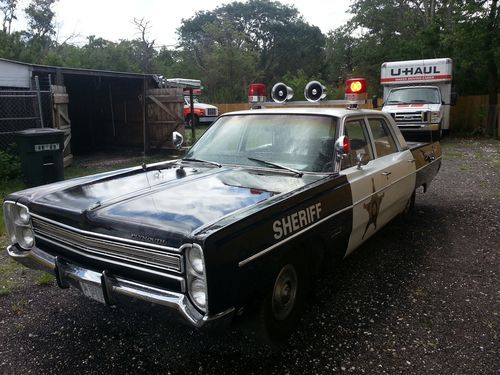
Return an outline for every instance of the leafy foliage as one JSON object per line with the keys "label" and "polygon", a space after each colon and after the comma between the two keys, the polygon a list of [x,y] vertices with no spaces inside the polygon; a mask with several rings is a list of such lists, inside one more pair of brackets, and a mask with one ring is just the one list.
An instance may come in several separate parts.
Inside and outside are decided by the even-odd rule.
{"label": "leafy foliage", "polygon": [[329,98],[338,98],[338,89],[346,78],[356,75],[367,76],[370,94],[381,94],[379,83],[381,63],[387,61],[443,57],[453,58],[455,67],[454,84],[461,95],[490,93],[490,98],[496,97],[500,56],[498,0],[353,0],[350,11],[354,15],[349,22],[325,35],[316,27],[305,22],[295,7],[270,0],[235,1],[208,11],[197,12],[193,17],[183,20],[178,30],[179,44],[177,49],[158,48],[148,37],[149,21],[142,19],[133,20],[140,36],[136,39],[113,42],[97,36],[90,36],[82,47],[54,40],[54,14],[52,7],[56,0],[32,0],[27,8],[28,28],[22,32],[10,32],[10,25],[16,18],[18,0],[0,0],[0,14],[3,18],[0,33],[0,57],[48,65],[136,72],[153,72],[169,77],[186,77],[202,80],[205,96],[212,102],[233,102],[246,101],[246,88],[250,82],[264,82],[269,86],[281,80],[294,88],[297,100],[302,98],[303,84],[312,79],[318,79],[329,88]]}
{"label": "leafy foliage", "polygon": [[15,152],[13,147],[9,147],[8,149],[4,151],[0,150],[0,182],[3,182],[7,180],[16,178],[21,176],[21,167],[19,158]]}

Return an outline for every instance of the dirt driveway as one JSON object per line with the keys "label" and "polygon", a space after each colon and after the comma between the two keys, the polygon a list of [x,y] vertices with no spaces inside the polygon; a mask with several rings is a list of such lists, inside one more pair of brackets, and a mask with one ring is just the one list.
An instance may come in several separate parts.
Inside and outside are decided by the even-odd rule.
{"label": "dirt driveway", "polygon": [[416,212],[407,221],[394,221],[347,259],[336,274],[320,281],[314,299],[300,328],[281,353],[272,353],[235,328],[220,336],[210,336],[164,320],[160,310],[145,308],[132,310],[107,307],[86,299],[74,290],[59,290],[50,279],[11,264],[2,254],[0,262],[3,277],[10,277],[10,292],[0,297],[0,374],[55,373],[186,373],[325,374],[344,372],[358,374],[500,374],[499,316],[500,312],[500,230],[499,226],[500,198],[500,142],[449,139],[444,141],[444,159],[442,169],[428,192],[417,196]]}

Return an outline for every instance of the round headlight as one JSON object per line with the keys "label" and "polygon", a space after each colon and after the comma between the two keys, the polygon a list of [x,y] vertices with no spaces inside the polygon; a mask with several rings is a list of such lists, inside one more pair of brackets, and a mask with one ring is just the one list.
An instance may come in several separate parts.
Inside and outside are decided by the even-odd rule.
{"label": "round headlight", "polygon": [[199,274],[203,274],[204,270],[204,266],[202,256],[199,249],[195,247],[194,247],[189,250],[188,257],[189,262],[194,271]]}
{"label": "round headlight", "polygon": [[206,291],[206,285],[201,279],[195,278],[191,281],[190,289],[191,291],[191,295],[195,302],[200,308],[204,308],[206,305],[207,298]]}
{"label": "round headlight", "polygon": [[22,225],[29,225],[30,223],[30,216],[28,211],[27,208],[23,207],[19,207],[18,217],[19,219],[19,224]]}
{"label": "round headlight", "polygon": [[22,248],[27,250],[31,249],[34,245],[35,241],[34,234],[31,228],[22,227],[18,227],[18,231],[21,232],[16,236],[19,244]]}

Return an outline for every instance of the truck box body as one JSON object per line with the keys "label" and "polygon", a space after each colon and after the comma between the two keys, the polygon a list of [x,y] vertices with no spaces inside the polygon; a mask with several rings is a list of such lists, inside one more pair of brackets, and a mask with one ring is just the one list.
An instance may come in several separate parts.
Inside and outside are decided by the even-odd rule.
{"label": "truck box body", "polygon": [[[381,83],[384,88],[383,98],[384,102],[383,111],[391,113],[402,133],[418,130],[430,130],[435,132],[446,131],[450,129],[450,112],[452,75],[452,60],[448,58],[389,62],[383,63],[381,69]],[[396,103],[388,102],[389,94],[397,90],[409,92],[413,89],[423,86],[434,89],[439,91],[439,99],[434,102],[402,100]],[[405,97],[405,94],[398,97]]]}

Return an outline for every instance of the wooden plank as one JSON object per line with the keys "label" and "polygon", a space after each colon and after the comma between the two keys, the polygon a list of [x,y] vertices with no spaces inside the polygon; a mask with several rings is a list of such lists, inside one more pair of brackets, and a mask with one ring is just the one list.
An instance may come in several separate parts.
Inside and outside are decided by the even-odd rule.
{"label": "wooden plank", "polygon": [[151,95],[147,97],[152,100],[155,103],[165,112],[175,119],[178,119],[178,121],[183,121],[185,120],[181,119],[174,114],[162,103],[157,99],[153,96]]}
{"label": "wooden plank", "polygon": [[66,94],[58,94],[54,93],[53,96],[53,103],[56,104],[68,104],[69,102],[69,96]]}
{"label": "wooden plank", "polygon": [[71,137],[71,135],[67,136],[64,142],[64,149],[66,149],[70,143]]}
{"label": "wooden plank", "polygon": [[65,168],[66,167],[72,164],[73,160],[73,156],[74,155],[70,154],[66,156],[65,156],[63,160],[63,164]]}
{"label": "wooden plank", "polygon": [[179,121],[171,120],[149,120],[148,123],[151,124],[175,124],[179,123]]}
{"label": "wooden plank", "polygon": [[162,95],[154,94],[154,97],[158,99],[163,102],[176,103],[183,103],[184,101],[182,96],[172,95]]}
{"label": "wooden plank", "polygon": [[60,111],[60,109],[58,106],[58,112],[59,116],[63,118],[63,119],[66,123],[67,124],[70,126],[70,121],[68,117],[64,112]]}

